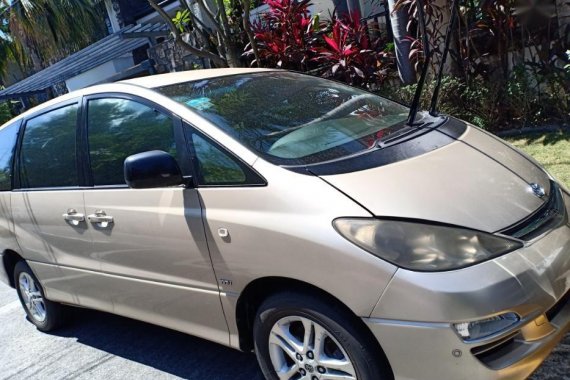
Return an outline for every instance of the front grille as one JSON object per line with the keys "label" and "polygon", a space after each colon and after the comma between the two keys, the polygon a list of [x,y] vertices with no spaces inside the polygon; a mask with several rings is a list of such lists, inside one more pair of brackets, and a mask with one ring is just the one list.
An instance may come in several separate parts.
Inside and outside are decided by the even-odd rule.
{"label": "front grille", "polygon": [[472,354],[480,361],[489,368],[495,370],[499,370],[511,364],[509,361],[504,359],[507,358],[515,351],[519,350],[522,344],[520,340],[520,334],[516,332],[508,336],[495,342],[490,343],[483,346],[476,347],[471,350]]}
{"label": "front grille", "polygon": [[555,182],[551,181],[551,189],[549,199],[542,207],[530,216],[517,224],[500,232],[502,234],[527,241],[535,238],[559,226],[567,220],[567,214],[561,190]]}
{"label": "front grille", "polygon": [[567,306],[570,301],[570,291],[568,291],[557,303],[546,312],[546,315],[549,321],[553,321],[560,312]]}
{"label": "front grille", "polygon": [[520,333],[517,331],[510,334],[505,337],[493,342],[480,346],[474,347],[471,351],[473,355],[484,361],[486,357],[494,356],[494,354],[513,342],[515,338],[515,336]]}

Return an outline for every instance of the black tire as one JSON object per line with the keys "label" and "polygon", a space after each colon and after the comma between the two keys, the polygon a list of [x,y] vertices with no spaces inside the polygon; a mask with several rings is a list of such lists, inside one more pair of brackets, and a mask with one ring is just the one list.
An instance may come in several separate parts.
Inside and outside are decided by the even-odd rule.
{"label": "black tire", "polygon": [[[16,264],[14,272],[14,283],[21,303],[27,315],[29,321],[35,325],[37,329],[43,332],[48,332],[53,331],[64,325],[66,321],[64,306],[58,303],[47,300],[41,284],[25,261],[21,261]],[[38,320],[30,311],[25,302],[20,285],[20,278],[22,274],[27,274],[35,283],[36,288],[41,294],[45,308],[45,320]]]}
{"label": "black tire", "polygon": [[271,329],[281,319],[287,317],[300,317],[309,319],[323,327],[337,340],[348,355],[353,366],[358,380],[385,380],[393,378],[392,372],[382,351],[369,331],[365,331],[365,326],[359,325],[357,318],[341,306],[317,296],[290,292],[282,292],[274,295],[266,299],[259,308],[254,323],[253,330],[255,350],[259,364],[266,379],[275,380],[279,379],[272,363],[269,351],[269,341]]}

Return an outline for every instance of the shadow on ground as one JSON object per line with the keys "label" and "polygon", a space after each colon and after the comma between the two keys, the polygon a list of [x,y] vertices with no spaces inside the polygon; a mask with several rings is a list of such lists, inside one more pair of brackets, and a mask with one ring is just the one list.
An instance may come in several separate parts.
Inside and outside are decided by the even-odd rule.
{"label": "shadow on ground", "polygon": [[73,320],[69,327],[57,331],[56,336],[76,338],[78,343],[90,346],[97,349],[156,369],[181,378],[204,379],[263,380],[254,355],[237,351],[205,340],[153,325],[105,313],[82,309],[75,309]]}
{"label": "shadow on ground", "polygon": [[[230,380],[263,380],[254,355],[237,351],[205,340],[153,325],[105,313],[83,309],[73,309],[73,321],[69,327],[57,331],[54,336],[77,339],[77,343],[89,346],[112,355],[141,364],[180,378],[189,379]],[[570,333],[529,380],[570,380]]]}
{"label": "shadow on ground", "polygon": [[554,145],[560,141],[565,140],[570,140],[570,133],[568,132],[556,131],[558,132],[536,133],[526,133],[520,136],[514,135],[510,137],[516,139],[521,138],[526,141],[526,144],[531,144],[536,142],[541,141],[541,144],[545,146]]}

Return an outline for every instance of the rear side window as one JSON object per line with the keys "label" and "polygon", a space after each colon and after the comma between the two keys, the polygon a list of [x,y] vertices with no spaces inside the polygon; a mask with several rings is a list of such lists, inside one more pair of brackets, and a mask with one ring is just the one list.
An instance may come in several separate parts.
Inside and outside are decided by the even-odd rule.
{"label": "rear side window", "polygon": [[7,126],[0,131],[0,191],[7,191],[12,189],[12,164],[14,152],[20,125],[20,120],[18,122]]}
{"label": "rear side window", "polygon": [[153,150],[162,150],[176,157],[176,148],[173,130],[173,120],[164,114],[148,106],[135,101],[117,98],[92,99],[88,103],[88,132],[91,166],[93,175],[94,185],[100,186],[125,184],[124,175],[124,160],[130,155]]}
{"label": "rear side window", "polygon": [[76,133],[77,127],[78,105],[74,104],[51,111],[27,121],[24,132],[20,154],[20,184],[22,188],[66,187],[78,186],[78,177],[76,161]]}

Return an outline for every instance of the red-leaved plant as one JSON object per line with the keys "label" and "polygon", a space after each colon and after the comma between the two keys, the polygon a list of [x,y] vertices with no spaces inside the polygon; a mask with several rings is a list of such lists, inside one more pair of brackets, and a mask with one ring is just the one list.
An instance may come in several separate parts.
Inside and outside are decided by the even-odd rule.
{"label": "red-leaved plant", "polygon": [[340,18],[335,16],[321,25],[325,31],[330,30],[330,32],[323,35],[324,44],[313,49],[318,56],[313,59],[320,63],[324,76],[333,78],[355,86],[366,87],[372,87],[382,83],[387,76],[387,70],[393,60],[391,55],[383,51],[386,42],[378,37],[371,41],[366,25],[361,24],[359,15],[355,13]]}
{"label": "red-leaved plant", "polygon": [[[378,38],[371,40],[366,27],[360,21],[360,15],[338,17],[331,14],[330,19],[319,23],[318,16],[311,17],[309,10],[311,0],[266,0],[265,2],[269,7],[269,11],[252,24],[262,66],[278,67],[303,71],[314,70],[323,76],[340,80],[353,85],[370,88],[382,83],[387,75],[387,69],[393,60],[390,54],[384,53],[385,41]],[[253,55],[251,50],[246,49],[245,55]]]}
{"label": "red-leaved plant", "polygon": [[[311,56],[316,37],[314,33],[314,22],[309,13],[310,0],[266,0],[265,2],[269,7],[269,12],[265,14],[259,19],[252,23],[252,27],[258,47],[259,54],[262,65],[299,70],[306,70]],[[252,55],[252,51],[248,45],[245,55]]]}

